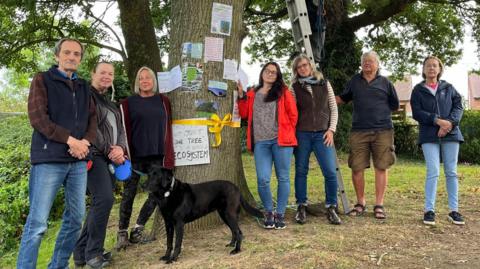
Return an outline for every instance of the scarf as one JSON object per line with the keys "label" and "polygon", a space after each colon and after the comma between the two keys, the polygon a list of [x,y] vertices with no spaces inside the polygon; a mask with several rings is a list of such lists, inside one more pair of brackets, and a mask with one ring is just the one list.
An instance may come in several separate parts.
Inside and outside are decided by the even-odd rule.
{"label": "scarf", "polygon": [[321,81],[318,80],[314,77],[312,76],[308,76],[310,77],[300,78],[297,80],[302,84],[308,84],[313,85],[320,84]]}

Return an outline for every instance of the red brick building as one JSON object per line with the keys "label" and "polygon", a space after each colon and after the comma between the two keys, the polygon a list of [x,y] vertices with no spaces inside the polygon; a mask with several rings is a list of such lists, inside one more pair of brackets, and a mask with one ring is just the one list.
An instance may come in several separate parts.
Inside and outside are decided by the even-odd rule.
{"label": "red brick building", "polygon": [[480,77],[479,75],[474,73],[470,73],[468,77],[468,99],[469,106],[471,110],[480,110]]}

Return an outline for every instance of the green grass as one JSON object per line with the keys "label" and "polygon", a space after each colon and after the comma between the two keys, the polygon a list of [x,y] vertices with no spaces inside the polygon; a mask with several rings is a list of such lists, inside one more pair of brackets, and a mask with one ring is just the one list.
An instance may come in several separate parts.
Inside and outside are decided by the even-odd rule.
{"label": "green grass", "polygon": [[[326,267],[331,268],[356,268],[373,267],[382,253],[389,253],[383,257],[382,263],[385,267],[408,268],[445,267],[442,259],[470,260],[464,266],[480,265],[480,261],[466,254],[472,252],[468,249],[475,244],[479,234],[478,219],[480,166],[460,164],[458,170],[460,185],[459,189],[461,210],[467,217],[467,227],[463,229],[449,225],[444,218],[448,212],[444,177],[442,173],[438,186],[437,203],[437,210],[442,219],[437,227],[427,229],[419,222],[422,216],[425,166],[423,161],[400,158],[389,171],[389,181],[385,204],[388,216],[387,223],[376,222],[372,217],[356,218],[342,217],[345,225],[337,226],[328,225],[323,217],[311,217],[306,225],[296,225],[289,219],[289,225],[281,238],[273,238],[253,221],[246,219],[242,221],[242,229],[247,236],[242,247],[246,250],[236,258],[225,256],[226,251],[223,247],[230,233],[222,226],[208,228],[208,237],[202,232],[186,234],[181,260],[176,265],[180,268],[200,267],[211,268],[244,268],[248,265],[260,268],[293,268],[295,263],[300,263],[302,268]],[[118,253],[113,268],[159,268],[158,257],[165,247],[162,238],[158,243],[133,247],[126,252]],[[324,200],[323,178],[315,158],[311,158],[310,169],[308,180],[308,199],[313,202],[320,202]],[[59,222],[55,222],[50,227],[42,242],[38,260],[38,268],[46,268],[54,247],[56,234],[59,228]],[[251,155],[246,154],[242,156],[248,185],[254,197],[258,200],[257,185],[253,159]],[[105,245],[105,249],[112,249],[115,245],[118,219],[118,203],[116,203],[111,213]],[[355,200],[350,171],[346,164],[346,154],[340,154],[341,169],[348,198],[353,204]],[[374,199],[373,169],[368,169],[365,174],[367,203],[371,212]],[[17,251],[13,251],[0,258],[0,268],[14,268]],[[136,200],[132,217],[133,222],[146,196],[143,192]],[[295,208],[293,181],[294,170],[292,166],[291,174],[292,182],[289,203],[291,209]],[[273,172],[272,179],[272,193],[276,195],[276,180]],[[151,226],[153,220],[146,223]]]}

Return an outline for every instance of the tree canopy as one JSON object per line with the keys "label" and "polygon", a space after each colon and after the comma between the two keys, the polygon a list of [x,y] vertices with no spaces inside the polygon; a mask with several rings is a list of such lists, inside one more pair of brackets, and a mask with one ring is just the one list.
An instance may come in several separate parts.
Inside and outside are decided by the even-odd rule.
{"label": "tree canopy", "polygon": [[[123,60],[130,78],[134,71],[128,71],[145,64],[155,67],[154,69],[161,70],[160,56],[168,54],[168,39],[170,32],[170,0],[135,0],[131,1],[85,0],[5,0],[0,5],[0,66],[26,71],[38,70],[38,62],[45,56],[42,46],[52,46],[53,42],[64,36],[76,37],[87,44],[112,51]],[[339,49],[346,49],[345,44],[357,51],[361,46],[377,50],[389,69],[399,74],[415,71],[415,67],[424,56],[431,53],[438,55],[449,65],[459,60],[462,50],[459,42],[463,40],[466,26],[472,27],[475,40],[480,38],[478,23],[480,11],[475,1],[457,0],[452,1],[440,0],[365,0],[351,1],[325,0],[325,14],[327,22],[325,68],[337,65]],[[245,4],[244,13],[245,34],[251,39],[246,49],[254,62],[263,62],[269,59],[285,58],[293,54],[294,49],[285,1],[281,0],[250,0]],[[123,33],[114,32],[112,25],[105,22],[105,11],[94,16],[93,7],[100,2],[104,3],[105,10],[118,6],[120,15],[117,21]],[[331,69],[333,76],[339,70]],[[361,32],[358,38],[352,35]]]}

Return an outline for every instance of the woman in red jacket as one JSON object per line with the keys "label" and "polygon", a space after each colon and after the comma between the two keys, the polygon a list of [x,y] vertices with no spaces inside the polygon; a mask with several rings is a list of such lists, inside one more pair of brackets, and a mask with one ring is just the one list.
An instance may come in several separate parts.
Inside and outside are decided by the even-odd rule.
{"label": "woman in red jacket", "polygon": [[[247,146],[249,150],[254,152],[259,195],[265,209],[264,227],[268,229],[282,229],[286,227],[284,216],[290,189],[290,164],[293,148],[297,144],[295,129],[298,117],[295,99],[284,82],[279,65],[274,62],[268,62],[261,70],[259,81],[259,85],[244,94],[242,85],[238,82],[239,110],[241,118],[248,119],[247,138]],[[274,215],[270,183],[272,164],[274,164],[278,183],[276,212]]]}

